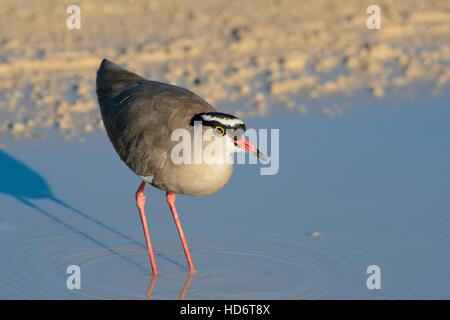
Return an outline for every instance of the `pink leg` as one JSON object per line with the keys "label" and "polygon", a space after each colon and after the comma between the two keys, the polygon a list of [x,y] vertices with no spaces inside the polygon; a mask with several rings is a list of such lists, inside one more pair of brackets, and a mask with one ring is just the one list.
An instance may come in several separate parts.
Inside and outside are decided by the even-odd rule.
{"label": "pink leg", "polygon": [[172,192],[167,192],[166,197],[167,202],[171,211],[173,218],[177,228],[178,232],[185,254],[188,265],[191,273],[195,273],[195,268],[193,264],[183,231],[181,225],[175,206],[175,202],[176,198],[174,193]]}
{"label": "pink leg", "polygon": [[139,212],[140,217],[143,229],[148,250],[148,253],[152,271],[152,273],[155,277],[158,273],[157,272],[155,260],[152,246],[150,240],[150,235],[148,229],[145,212],[144,207],[146,199],[144,194],[145,182],[142,182],[135,195],[136,205]]}

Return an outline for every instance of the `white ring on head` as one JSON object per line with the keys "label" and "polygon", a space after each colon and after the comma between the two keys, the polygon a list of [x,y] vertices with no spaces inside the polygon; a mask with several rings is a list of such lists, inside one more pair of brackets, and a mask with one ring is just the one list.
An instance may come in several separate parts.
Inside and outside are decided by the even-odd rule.
{"label": "white ring on head", "polygon": [[216,121],[223,124],[227,126],[232,126],[230,127],[240,124],[244,124],[244,123],[241,119],[233,118],[227,118],[217,117],[210,115],[205,114],[201,116],[204,121]]}

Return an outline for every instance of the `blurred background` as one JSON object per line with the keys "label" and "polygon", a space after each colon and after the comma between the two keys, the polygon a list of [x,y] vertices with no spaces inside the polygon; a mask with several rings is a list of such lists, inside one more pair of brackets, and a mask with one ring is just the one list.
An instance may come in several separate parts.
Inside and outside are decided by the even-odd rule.
{"label": "blurred background", "polygon": [[[0,0],[0,298],[95,299],[111,298],[202,299],[439,299],[450,298],[450,232],[450,123],[450,0],[393,0],[389,1],[283,0],[107,0]],[[220,110],[244,118],[248,128],[280,129],[280,171],[274,176],[260,176],[258,165],[238,166],[225,189],[207,198],[177,197],[178,209],[198,273],[192,280],[187,277],[183,253],[161,191],[147,187],[147,213],[160,276],[152,283],[143,236],[133,197],[140,181],[119,161],[104,132],[95,95],[95,72],[104,57],[150,79],[177,84],[196,92]],[[82,271],[81,290],[66,289],[66,267],[77,264]],[[367,8],[375,3],[381,10],[381,29],[367,29]],[[66,26],[69,5],[78,5],[81,13],[81,29],[70,30]],[[374,265],[381,269],[381,289],[369,290],[367,268]]]}
{"label": "blurred background", "polygon": [[[132,0],[97,1],[3,0],[0,10],[0,133],[21,137],[43,138],[46,128],[56,127],[65,137],[79,137],[98,128],[100,124],[94,85],[95,72],[102,58],[107,58],[151,79],[186,86],[226,112],[232,112],[240,116],[263,116],[286,111],[298,116],[321,114],[330,117],[343,116],[349,108],[365,107],[352,103],[352,95],[368,93],[367,99],[379,99],[394,96],[407,100],[425,94],[429,96],[440,95],[450,82],[450,1],[441,0],[431,1],[410,0],[400,1],[377,1],[381,11],[381,30],[369,30],[366,26],[368,1],[355,0],[345,1],[296,1],[282,0],[214,1]],[[67,6],[77,4],[81,10],[81,30],[69,30],[66,26]],[[417,91],[417,84],[424,86],[424,90]]]}

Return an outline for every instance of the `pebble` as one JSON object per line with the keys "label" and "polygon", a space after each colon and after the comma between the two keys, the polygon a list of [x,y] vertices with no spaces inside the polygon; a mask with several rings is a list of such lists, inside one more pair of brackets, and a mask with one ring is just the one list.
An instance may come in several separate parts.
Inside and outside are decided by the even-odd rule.
{"label": "pebble", "polygon": [[376,86],[374,87],[372,87],[371,90],[372,95],[377,98],[382,98],[384,95],[384,89],[382,87]]}
{"label": "pebble", "polygon": [[20,122],[16,122],[11,125],[11,134],[15,137],[19,137],[24,135],[26,131],[26,125]]}

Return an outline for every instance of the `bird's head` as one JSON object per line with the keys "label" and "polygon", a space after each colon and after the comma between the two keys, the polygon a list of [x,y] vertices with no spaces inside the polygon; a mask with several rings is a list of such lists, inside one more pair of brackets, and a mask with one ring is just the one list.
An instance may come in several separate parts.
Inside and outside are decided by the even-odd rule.
{"label": "bird's head", "polygon": [[267,157],[255,147],[250,142],[244,135],[246,128],[245,123],[240,119],[232,115],[218,112],[207,112],[205,113],[197,113],[191,120],[190,125],[193,126],[199,124],[208,129],[212,129],[216,138],[223,138],[231,146],[233,152],[238,152],[243,151],[254,154],[260,159],[267,162]]}

